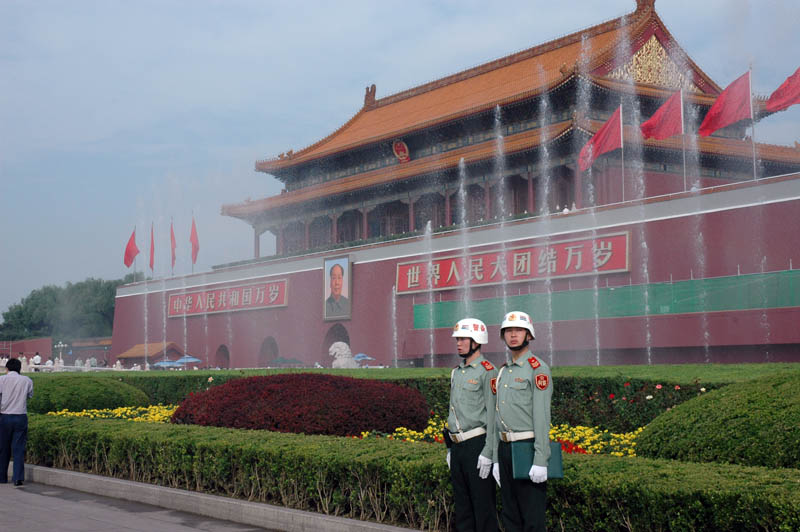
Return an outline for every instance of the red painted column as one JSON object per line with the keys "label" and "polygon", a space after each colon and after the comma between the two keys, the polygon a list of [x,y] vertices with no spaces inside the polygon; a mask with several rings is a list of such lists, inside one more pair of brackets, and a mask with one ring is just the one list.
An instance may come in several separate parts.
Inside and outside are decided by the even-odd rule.
{"label": "red painted column", "polygon": [[362,230],[361,239],[368,239],[368,210],[369,209],[365,208],[361,210],[362,214]]}
{"label": "red painted column", "polygon": [[484,219],[488,220],[491,219],[491,187],[489,182],[485,182],[483,185],[484,195]]}
{"label": "red painted column", "polygon": [[332,219],[332,230],[331,241],[334,245],[338,243],[338,215],[334,213],[331,215]]}
{"label": "red painted column", "polygon": [[409,222],[408,226],[409,228],[409,232],[411,232],[415,231],[414,200],[411,198],[409,198]]}
{"label": "red painted column", "polygon": [[582,185],[583,181],[583,173],[576,167],[576,171],[573,182],[574,184],[574,201],[575,205],[578,209],[582,208],[583,202],[583,189]]}
{"label": "red painted column", "polygon": [[280,255],[284,253],[284,230],[283,226],[279,226],[276,236],[276,254]]}
{"label": "red painted column", "polygon": [[254,225],[253,229],[254,231],[254,258],[258,259],[260,256],[260,234]]}
{"label": "red painted column", "polygon": [[308,250],[310,246],[310,223],[308,220],[304,221],[304,250]]}
{"label": "red painted column", "polygon": [[533,181],[533,177],[532,172],[528,172],[527,189],[528,194],[527,197],[527,207],[528,213],[534,214],[535,210],[535,203]]}
{"label": "red painted column", "polygon": [[452,225],[450,195],[446,188],[444,192],[445,198],[445,215],[444,226],[448,226]]}

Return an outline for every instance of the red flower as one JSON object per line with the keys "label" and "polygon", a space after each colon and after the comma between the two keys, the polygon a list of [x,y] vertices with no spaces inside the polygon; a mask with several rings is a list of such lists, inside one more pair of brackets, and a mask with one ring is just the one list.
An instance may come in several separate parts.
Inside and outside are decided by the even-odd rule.
{"label": "red flower", "polygon": [[656,389],[661,389],[662,387],[662,385],[661,384],[657,384],[656,387]]}
{"label": "red flower", "polygon": [[680,388],[680,386],[679,385],[675,385],[675,390],[679,390]]}
{"label": "red flower", "polygon": [[611,393],[610,395],[609,393],[609,399],[614,399],[615,395],[616,394]]}
{"label": "red flower", "polygon": [[629,382],[625,382],[624,385],[624,387],[627,387],[631,385],[631,383]]}
{"label": "red flower", "polygon": [[587,451],[570,441],[566,440],[557,440],[561,445],[563,452],[569,454],[587,454]]}

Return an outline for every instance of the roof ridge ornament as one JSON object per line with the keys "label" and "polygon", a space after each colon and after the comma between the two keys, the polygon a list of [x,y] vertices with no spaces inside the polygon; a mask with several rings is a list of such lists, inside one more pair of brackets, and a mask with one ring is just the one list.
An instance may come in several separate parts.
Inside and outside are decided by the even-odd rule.
{"label": "roof ridge ornament", "polygon": [[366,87],[364,99],[364,108],[369,109],[376,107],[376,84],[369,85],[371,86]]}

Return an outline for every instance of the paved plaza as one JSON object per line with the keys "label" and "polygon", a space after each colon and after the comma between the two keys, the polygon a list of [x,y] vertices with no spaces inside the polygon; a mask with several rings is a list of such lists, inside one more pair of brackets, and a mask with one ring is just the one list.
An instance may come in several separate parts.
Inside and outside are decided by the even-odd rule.
{"label": "paved plaza", "polygon": [[26,481],[23,487],[15,487],[10,483],[0,485],[0,499],[4,508],[0,519],[0,530],[24,530],[28,532],[73,531],[107,531],[187,532],[194,530],[219,532],[236,531],[361,532],[399,532],[407,529],[308,512],[242,500],[50,468],[26,465]]}

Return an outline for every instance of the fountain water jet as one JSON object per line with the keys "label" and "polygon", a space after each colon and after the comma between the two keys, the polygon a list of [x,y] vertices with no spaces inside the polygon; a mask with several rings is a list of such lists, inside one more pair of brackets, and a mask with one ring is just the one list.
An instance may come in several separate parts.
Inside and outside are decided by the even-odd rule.
{"label": "fountain water jet", "polygon": [[[538,200],[538,210],[541,217],[542,231],[545,235],[545,247],[549,247],[551,228],[551,216],[550,212],[551,194],[550,156],[547,142],[541,142],[540,171],[540,178]],[[555,347],[552,308],[552,279],[548,270],[545,276],[544,285],[546,308],[545,321],[547,328],[549,363],[554,366],[555,358]],[[548,92],[540,96],[538,112],[538,121],[540,125],[540,131],[544,130],[545,124],[550,122],[549,109],[550,105]],[[545,76],[544,70],[538,65],[538,75],[540,80],[544,80]]]}
{"label": "fountain water jet", "polygon": [[459,198],[460,232],[462,245],[462,249],[464,253],[462,260],[463,290],[462,300],[464,316],[473,317],[472,301],[467,249],[469,249],[468,234],[467,211],[467,199],[466,186],[467,173],[464,158],[460,158],[458,167],[459,175],[459,188],[458,192]]}
{"label": "fountain water jet", "polygon": [[[506,169],[504,139],[502,132],[502,115],[500,105],[495,106],[494,123],[495,144],[494,171],[494,180],[496,183],[498,211],[501,230],[504,226],[507,212],[506,207],[506,186],[505,179]],[[502,275],[501,290],[503,314],[508,313],[507,272],[507,268],[504,267],[500,269]],[[501,240],[501,256],[505,257],[506,247],[505,240]]]}
{"label": "fountain water jet", "polygon": [[[647,196],[644,172],[642,142],[628,143],[627,150],[623,143],[621,166],[624,178],[622,183],[623,191],[623,201],[626,181],[633,183],[633,200],[640,200]],[[640,243],[640,255],[639,266],[642,282],[645,288],[643,292],[643,303],[645,318],[645,342],[648,364],[652,364],[652,341],[650,300],[649,251],[644,224],[639,224],[637,230]],[[629,87],[627,94],[622,96],[621,102],[623,109],[623,125],[626,113],[630,118],[628,131],[631,137],[639,132],[638,125],[642,123],[639,99],[635,91],[634,81],[628,73],[621,77],[621,81]],[[621,37],[617,45],[616,56],[626,62],[631,56],[631,45],[626,17],[622,17],[622,23],[625,28],[621,33]],[[638,208],[644,217],[644,202],[639,201]]]}

